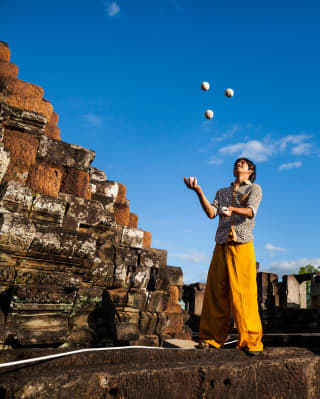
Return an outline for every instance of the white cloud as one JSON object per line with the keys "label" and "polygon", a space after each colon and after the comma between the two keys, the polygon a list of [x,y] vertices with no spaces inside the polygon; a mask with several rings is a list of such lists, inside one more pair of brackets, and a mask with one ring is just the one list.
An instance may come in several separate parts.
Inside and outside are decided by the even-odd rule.
{"label": "white cloud", "polygon": [[106,9],[108,16],[112,17],[115,16],[120,13],[120,9],[119,5],[115,2],[110,2],[112,3],[107,2],[106,5]]}
{"label": "white cloud", "polygon": [[197,264],[201,262],[208,262],[208,256],[207,254],[196,251],[192,251],[188,253],[180,253],[170,254],[170,256],[178,259],[192,262]]}
{"label": "white cloud", "polygon": [[279,169],[280,171],[282,170],[286,170],[294,168],[298,168],[302,166],[302,162],[298,161],[294,162],[293,162],[280,165]]}
{"label": "white cloud", "polygon": [[286,250],[286,249],[275,246],[273,244],[269,243],[268,242],[265,246],[265,250],[266,248],[268,251],[275,252],[273,251],[285,252]]}
{"label": "white cloud", "polygon": [[302,143],[292,148],[291,152],[295,155],[307,155],[311,153],[311,151],[312,147],[310,143]]}
{"label": "white cloud", "polygon": [[83,119],[89,124],[94,127],[101,128],[103,125],[103,118],[98,115],[91,113],[87,113],[89,114],[83,115]]}
{"label": "white cloud", "polygon": [[[268,135],[262,140],[248,140],[227,146],[220,148],[219,153],[227,155],[236,155],[240,157],[247,157],[259,162],[267,161],[273,155],[289,150],[290,153],[296,155],[309,155],[312,151],[312,143],[307,142],[312,136],[302,134],[298,135],[289,135],[277,140],[272,140]],[[291,167],[300,167],[294,165]]]}
{"label": "white cloud", "polygon": [[299,258],[299,259],[291,261],[286,260],[284,261],[278,261],[272,262],[270,266],[267,268],[269,272],[274,272],[281,276],[284,274],[297,274],[300,268],[301,267],[310,264],[314,266],[316,266],[320,265],[320,258]]}
{"label": "white cloud", "polygon": [[275,146],[272,144],[264,143],[260,141],[256,140],[250,140],[247,142],[234,144],[232,145],[220,148],[219,152],[222,154],[226,154],[231,155],[238,154],[239,157],[247,157],[252,159],[258,162],[262,162],[267,160],[275,151]]}
{"label": "white cloud", "polygon": [[281,150],[285,150],[287,148],[288,144],[299,145],[312,137],[313,136],[302,134],[298,135],[290,135],[286,136],[279,140],[279,146]]}

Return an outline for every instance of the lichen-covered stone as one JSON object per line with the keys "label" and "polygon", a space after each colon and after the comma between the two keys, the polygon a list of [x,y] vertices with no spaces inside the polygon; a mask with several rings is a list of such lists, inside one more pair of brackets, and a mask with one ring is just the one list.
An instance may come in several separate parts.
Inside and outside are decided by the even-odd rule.
{"label": "lichen-covered stone", "polygon": [[88,172],[90,164],[94,159],[95,155],[95,151],[90,150],[82,147],[64,142],[51,139],[43,135],[41,138],[39,147],[37,155],[38,160],[42,162],[46,162],[52,165],[65,166],[70,168],[74,168]]}
{"label": "lichen-covered stone", "polygon": [[133,228],[125,227],[123,230],[121,241],[121,244],[124,246],[136,248],[142,248],[143,244],[144,232],[141,230]]}
{"label": "lichen-covered stone", "polygon": [[90,165],[89,167],[90,183],[95,182],[105,182],[107,178],[105,172],[94,167]]}
{"label": "lichen-covered stone", "polygon": [[0,182],[1,182],[8,168],[10,161],[10,153],[7,149],[6,151],[4,144],[0,143]]}
{"label": "lichen-covered stone", "polygon": [[179,286],[179,287],[183,286],[183,273],[181,268],[180,267],[172,266],[167,266],[169,280],[169,284],[172,286]]}

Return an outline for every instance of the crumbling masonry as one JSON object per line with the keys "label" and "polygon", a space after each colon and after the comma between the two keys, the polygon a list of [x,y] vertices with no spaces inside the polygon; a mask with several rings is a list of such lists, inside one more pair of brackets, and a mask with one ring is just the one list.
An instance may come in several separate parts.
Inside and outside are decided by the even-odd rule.
{"label": "crumbling masonry", "polygon": [[181,268],[167,266],[167,250],[151,249],[151,233],[138,228],[138,216],[131,212],[125,186],[115,181],[107,180],[105,173],[90,165],[95,157],[95,151],[61,141],[57,115],[48,101],[43,98],[44,90],[38,86],[17,79],[19,67],[10,62],[10,51],[6,43],[0,41],[0,268],[0,344],[14,346],[58,346],[62,344],[87,346],[126,343],[158,346],[165,338],[190,338],[190,333],[184,322],[188,316],[179,305],[183,284]]}

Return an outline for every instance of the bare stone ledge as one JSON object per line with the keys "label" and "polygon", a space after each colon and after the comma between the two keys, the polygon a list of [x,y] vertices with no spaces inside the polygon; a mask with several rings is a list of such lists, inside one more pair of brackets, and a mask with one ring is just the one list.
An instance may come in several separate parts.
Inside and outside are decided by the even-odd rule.
{"label": "bare stone ledge", "polygon": [[[279,398],[302,399],[318,399],[320,395],[320,387],[318,383],[320,372],[320,357],[305,349],[299,348],[268,348],[259,356],[251,358],[244,353],[235,349],[206,350],[188,349],[132,349],[85,353],[51,360],[44,363],[32,364],[25,367],[18,366],[0,370],[0,391],[3,399],[14,397],[16,399],[29,397],[46,398],[84,398],[151,398],[192,399],[196,398],[271,399]],[[49,350],[15,350],[0,353],[0,361],[5,362],[48,354]],[[49,351],[53,353],[60,353],[62,349]],[[134,336],[134,329],[132,325],[132,336]]]}

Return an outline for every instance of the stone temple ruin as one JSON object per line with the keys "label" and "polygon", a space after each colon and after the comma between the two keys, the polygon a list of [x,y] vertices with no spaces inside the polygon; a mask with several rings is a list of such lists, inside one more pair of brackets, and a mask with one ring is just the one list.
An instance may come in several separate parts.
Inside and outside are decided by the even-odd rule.
{"label": "stone temple ruin", "polygon": [[[151,248],[151,233],[138,228],[138,216],[131,212],[124,185],[107,179],[105,173],[91,165],[95,156],[95,151],[61,141],[57,115],[50,103],[43,99],[43,88],[17,79],[18,67],[10,61],[10,50],[5,42],[0,43],[0,350],[0,399],[25,398],[96,398],[185,398],[320,399],[320,357],[313,353],[320,353],[320,274],[284,276],[280,283],[276,274],[257,272],[258,300],[264,331],[265,350],[256,358],[249,358],[244,352],[234,349],[181,350],[157,348],[109,348],[124,345],[164,346],[170,338],[189,339],[197,335],[205,285],[200,283],[183,285],[182,268],[167,265],[167,250]],[[70,347],[105,347],[53,359],[14,366],[5,363],[51,354],[61,355]],[[287,345],[301,347],[285,348],[269,347]],[[182,299],[185,303],[185,311],[179,304]]]}
{"label": "stone temple ruin", "polygon": [[120,183],[106,179],[105,173],[90,165],[96,156],[94,151],[61,140],[57,114],[53,110],[53,106],[43,97],[44,92],[41,87],[18,79],[18,66],[10,62],[10,51],[6,43],[0,42],[0,267],[0,345],[13,347],[75,345],[89,346],[121,344],[159,346],[165,338],[190,338],[190,329],[185,325],[188,315],[179,304],[182,294],[183,277],[181,268],[167,266],[167,250],[151,248],[151,233],[138,228],[138,216],[130,211],[130,204],[126,197],[126,187]]}

